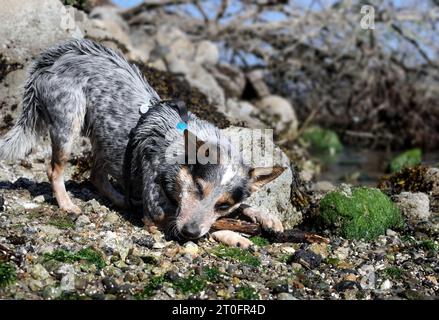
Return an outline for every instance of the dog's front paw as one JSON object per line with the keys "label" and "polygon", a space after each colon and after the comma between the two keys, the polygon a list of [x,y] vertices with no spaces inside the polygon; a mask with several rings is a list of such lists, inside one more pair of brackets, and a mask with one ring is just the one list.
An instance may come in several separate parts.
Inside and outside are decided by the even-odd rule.
{"label": "dog's front paw", "polygon": [[221,231],[216,231],[210,234],[216,241],[229,245],[246,249],[253,245],[253,243],[248,239],[233,231],[227,230],[219,230]]}
{"label": "dog's front paw", "polygon": [[77,206],[72,203],[68,203],[60,206],[60,209],[66,212],[75,216],[79,216],[81,213],[81,209]]}
{"label": "dog's front paw", "polygon": [[268,214],[269,215],[264,215],[258,220],[261,224],[261,225],[264,230],[278,232],[280,233],[284,231],[284,229],[281,221],[276,217],[272,215]]}
{"label": "dog's front paw", "polygon": [[253,207],[248,207],[243,210],[244,214],[249,217],[255,222],[260,223],[263,229],[267,231],[281,232],[285,231],[284,230],[282,223],[279,218],[271,214],[266,213],[258,209],[252,208]]}

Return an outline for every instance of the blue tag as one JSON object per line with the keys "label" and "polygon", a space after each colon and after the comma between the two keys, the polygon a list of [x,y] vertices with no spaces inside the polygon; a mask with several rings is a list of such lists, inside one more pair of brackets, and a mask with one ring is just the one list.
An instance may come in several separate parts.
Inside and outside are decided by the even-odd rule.
{"label": "blue tag", "polygon": [[179,122],[176,126],[177,130],[181,131],[179,132],[182,133],[188,128],[188,125],[187,124],[183,122]]}

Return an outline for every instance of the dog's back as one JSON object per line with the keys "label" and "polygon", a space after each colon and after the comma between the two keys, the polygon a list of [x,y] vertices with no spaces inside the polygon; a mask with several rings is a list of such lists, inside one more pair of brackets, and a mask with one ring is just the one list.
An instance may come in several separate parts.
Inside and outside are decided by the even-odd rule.
{"label": "dog's back", "polygon": [[[0,159],[15,159],[24,157],[31,149],[37,137],[45,134],[48,129],[52,139],[63,139],[62,134],[67,130],[82,130],[83,134],[90,136],[95,147],[99,148],[108,147],[105,139],[108,135],[103,132],[112,132],[113,138],[110,145],[125,147],[127,141],[121,141],[121,136],[126,136],[128,131],[135,123],[139,117],[138,110],[140,105],[146,103],[153,98],[158,98],[157,93],[152,89],[136,67],[128,63],[125,58],[114,51],[94,42],[86,40],[72,40],[45,51],[32,65],[24,89],[22,112],[15,126],[0,142]],[[68,128],[72,123],[75,128]],[[108,150],[114,155],[114,150]]]}

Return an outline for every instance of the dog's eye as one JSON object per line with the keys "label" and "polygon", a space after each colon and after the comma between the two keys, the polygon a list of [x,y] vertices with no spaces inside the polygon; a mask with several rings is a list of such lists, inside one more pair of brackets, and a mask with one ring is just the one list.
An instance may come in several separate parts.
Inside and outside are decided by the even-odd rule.
{"label": "dog's eye", "polygon": [[215,209],[218,211],[225,211],[231,208],[232,205],[228,203],[220,203],[215,206]]}
{"label": "dog's eye", "polygon": [[200,182],[196,180],[195,183],[198,193],[201,195],[203,194],[203,188]]}

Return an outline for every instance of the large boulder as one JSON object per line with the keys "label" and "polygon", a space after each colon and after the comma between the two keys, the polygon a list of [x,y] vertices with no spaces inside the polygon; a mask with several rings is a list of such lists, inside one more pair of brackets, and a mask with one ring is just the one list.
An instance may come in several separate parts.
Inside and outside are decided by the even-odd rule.
{"label": "large boulder", "polygon": [[[288,157],[273,143],[272,137],[263,134],[258,136],[258,130],[238,127],[229,127],[223,132],[235,142],[239,137],[239,149],[242,153],[245,161],[249,161],[249,164],[254,167],[261,166],[280,165],[287,168],[280,176],[249,197],[244,203],[277,216],[283,223],[285,228],[291,228],[301,222],[302,218],[302,213],[294,208],[291,201],[291,190],[293,178],[293,174]],[[255,157],[250,155],[260,152],[263,145],[269,150],[273,150],[272,157]]]}
{"label": "large boulder", "polygon": [[237,122],[235,123],[243,122],[245,127],[256,129],[261,129],[266,127],[266,125],[258,119],[259,110],[253,105],[249,102],[245,101],[241,101],[234,99],[227,99],[226,103],[226,107],[225,114],[230,118],[232,122]]}
{"label": "large boulder", "polygon": [[206,95],[210,103],[220,108],[224,111],[225,99],[225,95],[223,90],[218,84],[216,80],[203,66],[203,64],[211,64],[218,60],[216,52],[211,57],[210,55],[212,51],[217,52],[213,48],[211,43],[202,42],[197,46],[193,44],[185,33],[178,29],[167,25],[158,28],[155,38],[157,43],[153,51],[156,57],[151,53],[151,61],[156,67],[158,63],[154,61],[154,58],[164,61],[168,71],[178,74],[182,74],[189,83]]}
{"label": "large boulder", "polygon": [[289,101],[282,97],[275,95],[269,95],[264,97],[255,103],[255,106],[259,108],[263,117],[264,122],[271,125],[275,130],[276,134],[288,138],[293,138],[297,135],[298,125],[298,119],[296,115],[295,111]]}
{"label": "large boulder", "polygon": [[1,0],[0,21],[1,21],[0,38],[0,131],[7,129],[14,123],[19,110],[23,85],[26,77],[27,68],[32,60],[48,47],[69,38],[82,38],[83,34],[75,22],[75,8],[65,8],[59,0],[31,0],[25,1]]}
{"label": "large boulder", "polygon": [[56,0],[31,0],[25,1],[1,0],[0,20],[2,23],[0,30],[0,55],[7,59],[7,63],[16,63],[25,64],[48,47],[68,38],[82,38],[83,34],[75,22],[74,9],[64,7],[60,1]]}

